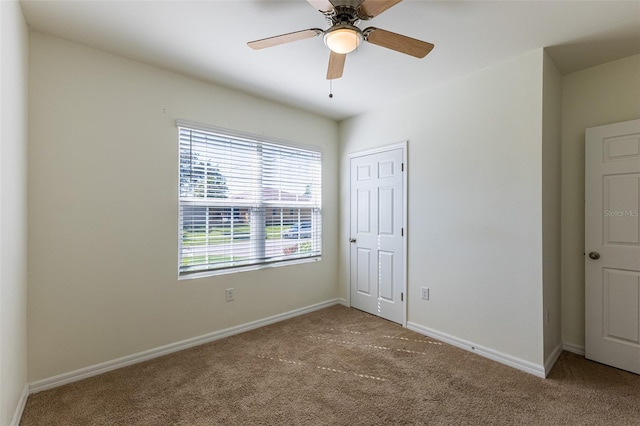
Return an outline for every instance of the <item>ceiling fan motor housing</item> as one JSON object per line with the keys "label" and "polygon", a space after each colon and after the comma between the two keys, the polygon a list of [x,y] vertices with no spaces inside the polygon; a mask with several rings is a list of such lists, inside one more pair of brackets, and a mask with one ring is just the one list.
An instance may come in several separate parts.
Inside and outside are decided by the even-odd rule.
{"label": "ceiling fan motor housing", "polygon": [[350,24],[354,26],[359,24],[360,20],[369,18],[367,16],[362,14],[360,8],[348,5],[339,5],[329,12],[326,12],[325,15],[329,23],[333,26],[339,24]]}

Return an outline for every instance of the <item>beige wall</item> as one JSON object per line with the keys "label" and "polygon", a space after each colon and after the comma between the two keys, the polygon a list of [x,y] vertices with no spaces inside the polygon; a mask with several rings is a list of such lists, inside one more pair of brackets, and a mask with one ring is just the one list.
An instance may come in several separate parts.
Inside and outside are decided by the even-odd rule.
{"label": "beige wall", "polygon": [[[337,125],[334,121],[182,76],[53,37],[32,32],[30,47],[29,253],[29,381],[33,381],[328,300],[337,297],[337,240]],[[177,281],[177,199],[178,177],[177,118],[194,121],[322,148],[323,152],[323,262],[319,262],[191,280]],[[235,287],[235,302],[225,302],[225,288]]]}
{"label": "beige wall", "polygon": [[27,299],[27,248],[26,244],[27,230],[27,139],[28,43],[28,32],[19,3],[15,1],[0,1],[0,8],[0,182],[0,425],[10,425],[27,381]]}
{"label": "beige wall", "polygon": [[[408,139],[408,321],[417,325],[482,346],[541,368],[543,363],[542,284],[542,93],[543,53],[540,49],[357,117],[340,122],[340,156],[341,160],[340,213],[340,294],[345,298],[348,290],[348,266],[349,180],[347,154]],[[420,300],[420,286],[430,287],[430,301]]]}
{"label": "beige wall", "polygon": [[545,50],[543,63],[542,165],[542,209],[543,231],[543,279],[544,355],[545,363],[554,361],[553,357],[561,348],[561,289],[560,248],[561,196],[561,144],[562,128],[561,124],[562,106],[562,77],[548,53]]}
{"label": "beige wall", "polygon": [[562,141],[562,292],[562,341],[579,351],[584,348],[584,161],[584,142],[585,128],[640,118],[640,54],[563,76]]}

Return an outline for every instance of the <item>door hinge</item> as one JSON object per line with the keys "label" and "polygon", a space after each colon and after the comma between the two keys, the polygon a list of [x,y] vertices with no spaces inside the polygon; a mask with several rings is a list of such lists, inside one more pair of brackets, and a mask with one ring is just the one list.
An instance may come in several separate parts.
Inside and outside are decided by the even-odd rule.
{"label": "door hinge", "polygon": [[404,228],[401,228],[401,236],[404,236]]}
{"label": "door hinge", "polygon": [[401,163],[401,171],[404,171],[404,163]]}
{"label": "door hinge", "polygon": [[404,301],[404,293],[401,292],[401,301]]}

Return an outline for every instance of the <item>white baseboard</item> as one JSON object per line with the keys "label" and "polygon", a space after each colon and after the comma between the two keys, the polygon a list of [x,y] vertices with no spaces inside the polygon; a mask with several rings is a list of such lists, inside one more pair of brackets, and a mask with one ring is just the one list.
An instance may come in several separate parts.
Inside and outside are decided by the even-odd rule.
{"label": "white baseboard", "polygon": [[338,298],[337,301],[337,303],[346,307],[350,307],[346,299],[342,298]]}
{"label": "white baseboard", "polygon": [[545,377],[547,377],[556,363],[563,350],[563,344],[559,343],[554,349],[546,361],[544,365]]}
{"label": "white baseboard", "polygon": [[584,356],[585,354],[585,347],[583,346],[576,345],[571,343],[563,342],[562,345],[563,350],[574,353],[578,355]]}
{"label": "white baseboard", "polygon": [[431,337],[452,345],[472,352],[492,360],[541,378],[545,378],[545,366],[532,363],[528,361],[517,358],[492,349],[480,346],[476,344],[420,325],[412,322],[407,322],[407,328],[418,333]]}
{"label": "white baseboard", "polygon": [[30,387],[26,383],[21,394],[15,411],[10,426],[19,426],[29,394]]}
{"label": "white baseboard", "polygon": [[33,382],[29,384],[29,393],[35,393],[54,388],[131,365],[207,343],[292,318],[322,309],[341,303],[339,298],[330,300],[251,322],[228,328],[192,338],[159,347],[101,363]]}

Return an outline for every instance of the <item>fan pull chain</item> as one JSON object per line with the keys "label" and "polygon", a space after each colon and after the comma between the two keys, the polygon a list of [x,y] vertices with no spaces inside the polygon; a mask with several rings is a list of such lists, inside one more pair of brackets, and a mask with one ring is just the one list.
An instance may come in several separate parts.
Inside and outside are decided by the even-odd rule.
{"label": "fan pull chain", "polygon": [[330,99],[333,98],[332,87],[332,79],[329,80],[330,84],[330,90],[329,97]]}

